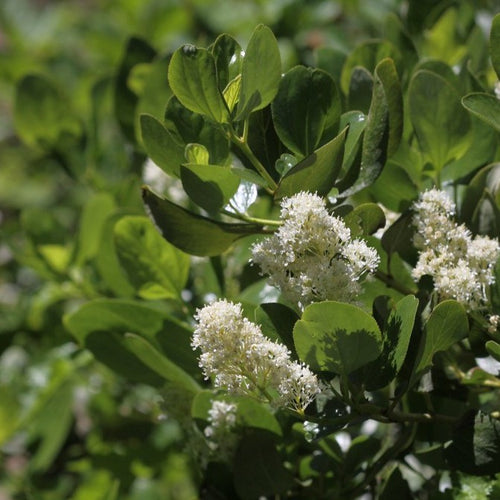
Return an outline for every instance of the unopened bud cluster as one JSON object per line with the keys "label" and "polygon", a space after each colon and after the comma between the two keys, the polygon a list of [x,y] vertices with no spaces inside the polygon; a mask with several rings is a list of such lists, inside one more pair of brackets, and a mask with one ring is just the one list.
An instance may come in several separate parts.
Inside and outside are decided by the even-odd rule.
{"label": "unopened bud cluster", "polygon": [[281,216],[282,224],[272,236],[254,245],[252,249],[252,261],[259,265],[263,274],[269,275],[270,283],[278,287],[286,298],[302,308],[313,302],[327,300],[353,302],[361,291],[360,279],[366,274],[374,272],[378,265],[379,259],[377,252],[360,239],[352,239],[350,231],[341,219],[329,214],[324,200],[315,194],[301,192],[291,197],[284,199],[281,204]]}
{"label": "unopened bud cluster", "polygon": [[269,401],[276,407],[285,407],[302,412],[320,391],[318,379],[308,367],[290,359],[290,353],[285,346],[270,340],[264,336],[259,326],[243,317],[240,304],[234,304],[225,300],[220,300],[198,310],[195,318],[197,322],[192,341],[192,346],[201,350],[199,364],[206,378],[213,377],[214,386],[226,389],[230,393],[252,395]]}
{"label": "unopened bud cluster", "polygon": [[414,205],[414,224],[417,230],[414,240],[415,247],[420,250],[418,262],[412,273],[413,277],[418,280],[425,275],[429,275],[433,278],[434,286],[440,300],[454,299],[460,302],[470,310],[486,305],[488,301],[488,289],[495,281],[494,268],[500,253],[499,241],[485,236],[473,236],[464,224],[459,225],[454,221],[455,205],[445,192],[437,189],[432,189],[423,193]]}

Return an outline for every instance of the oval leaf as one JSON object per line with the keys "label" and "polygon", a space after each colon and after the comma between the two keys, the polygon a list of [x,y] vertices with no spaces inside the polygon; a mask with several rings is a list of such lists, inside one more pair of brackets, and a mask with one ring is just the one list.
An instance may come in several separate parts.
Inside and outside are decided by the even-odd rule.
{"label": "oval leaf", "polygon": [[462,97],[462,104],[469,112],[476,116],[496,130],[500,132],[500,101],[495,97],[489,94],[483,93],[472,93]]}
{"label": "oval leaf", "polygon": [[174,52],[168,70],[168,78],[170,86],[175,95],[184,106],[192,111],[206,116],[213,121],[219,123],[227,123],[229,119],[229,113],[224,100],[218,86],[215,61],[213,55],[205,49],[197,48],[191,45],[185,45]]}
{"label": "oval leaf", "polygon": [[246,118],[252,112],[266,107],[274,98],[277,94],[281,76],[281,59],[278,45],[273,33],[269,28],[260,24],[254,31],[248,44],[242,64],[241,87],[236,119],[241,120]]}
{"label": "oval leaf", "polygon": [[296,350],[299,358],[314,370],[335,372],[339,374],[346,375],[364,366],[378,357],[382,350],[382,339],[380,331],[375,319],[359,308],[350,304],[330,301],[311,304],[305,309],[301,319],[295,325],[293,334]]}
{"label": "oval leaf", "polygon": [[334,81],[327,73],[321,70],[297,66],[286,73],[281,80],[278,93],[272,104],[272,113],[274,125],[280,139],[293,153],[303,156],[308,156],[321,144],[321,140],[325,135],[328,141],[333,137],[332,131],[336,128],[340,117],[341,107],[340,97]]}
{"label": "oval leaf", "polygon": [[145,187],[143,191],[143,199],[149,213],[156,226],[165,239],[182,250],[192,255],[207,256],[212,256],[221,254],[239,239],[245,236],[262,232],[262,227],[254,224],[234,224],[219,222],[193,213],[165,199],[160,198]]}
{"label": "oval leaf", "polygon": [[291,196],[301,191],[315,192],[319,195],[327,195],[334,185],[342,165],[344,147],[347,131],[347,126],[338,136],[292,167],[281,180],[275,193],[275,198],[280,199],[287,196]]}

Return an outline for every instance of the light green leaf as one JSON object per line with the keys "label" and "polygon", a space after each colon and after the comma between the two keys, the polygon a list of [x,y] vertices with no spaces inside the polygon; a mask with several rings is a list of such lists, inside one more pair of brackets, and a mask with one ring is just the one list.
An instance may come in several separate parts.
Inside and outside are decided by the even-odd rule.
{"label": "light green leaf", "polygon": [[301,191],[315,192],[319,195],[325,195],[331,190],[334,185],[341,168],[342,164],[344,145],[348,128],[345,128],[339,135],[291,168],[280,181],[277,189],[275,193],[275,198],[280,199],[287,196],[291,196]]}
{"label": "light green leaf", "polygon": [[446,350],[459,341],[466,337],[469,329],[467,315],[462,305],[455,301],[451,300],[447,300],[437,305],[432,312],[424,327],[424,331],[420,344],[419,349],[410,381],[410,386],[414,384],[432,365],[432,361],[433,357],[437,352]]}
{"label": "light green leaf", "polygon": [[492,340],[490,340],[486,342],[485,346],[487,351],[490,356],[492,356],[495,360],[500,361],[500,344]]}
{"label": "light green leaf", "polygon": [[241,81],[241,90],[236,115],[236,120],[243,120],[252,112],[266,107],[274,98],[277,94],[281,76],[281,59],[278,45],[273,33],[269,28],[263,25],[258,25],[254,31],[249,41],[242,64]]}
{"label": "light green leaf", "polygon": [[176,142],[172,136],[163,124],[153,116],[143,113],[140,117],[140,125],[143,144],[147,154],[164,172],[171,176],[180,177],[180,165],[185,161],[184,156],[184,149],[180,144]]}
{"label": "light green leaf", "polygon": [[500,101],[495,96],[484,93],[472,93],[462,97],[462,104],[468,111],[492,127],[498,132],[500,132]]}
{"label": "light green leaf", "polygon": [[148,299],[179,299],[188,277],[189,267],[189,257],[163,239],[147,217],[139,216],[125,216],[114,226],[114,235],[116,250],[120,261],[128,276],[130,281],[137,289],[139,296]]}
{"label": "light green leaf", "polygon": [[210,161],[209,157],[209,153],[205,146],[195,143],[190,143],[186,145],[184,153],[186,159],[188,163],[193,164],[208,165]]}
{"label": "light green leaf", "polygon": [[382,350],[382,337],[375,319],[359,308],[350,304],[330,301],[310,304],[304,311],[302,318],[295,325],[293,334],[296,350],[299,358],[314,370],[335,372],[343,375],[347,375],[364,366],[378,357]]}
{"label": "light green leaf", "polygon": [[199,164],[188,163],[181,166],[181,178],[184,189],[188,195],[197,205],[211,213],[215,213],[226,205],[237,190],[240,182],[239,177],[234,174],[230,167],[226,167],[217,165]]}
{"label": "light green leaf", "polygon": [[245,236],[262,232],[261,226],[250,224],[234,224],[219,222],[193,213],[157,196],[148,189],[143,188],[143,200],[154,222],[164,238],[182,250],[192,255],[209,256],[219,255],[229,248],[234,242]]}
{"label": "light green leaf", "polygon": [[204,115],[216,123],[229,123],[229,112],[218,86],[216,67],[214,56],[207,50],[189,45],[185,45],[174,52],[168,70],[168,78],[171,89],[182,104],[191,111]]}
{"label": "light green leaf", "polygon": [[200,391],[200,388],[196,381],[192,378],[183,370],[159,351],[150,343],[140,336],[130,333],[126,333],[124,337],[124,345],[128,347],[143,363],[167,381],[180,386],[185,390],[189,392],[196,393]]}
{"label": "light green leaf", "polygon": [[357,206],[344,217],[344,221],[351,231],[351,235],[356,237],[361,235],[366,236],[370,235],[377,231],[380,228],[384,227],[386,222],[385,215],[380,206],[374,203],[364,203]]}
{"label": "light green leaf", "polygon": [[274,125],[280,139],[292,152],[301,156],[308,156],[319,146],[332,139],[337,128],[341,110],[340,96],[334,81],[325,71],[301,66],[296,66],[286,73],[281,80],[278,93],[272,104],[272,113]]}

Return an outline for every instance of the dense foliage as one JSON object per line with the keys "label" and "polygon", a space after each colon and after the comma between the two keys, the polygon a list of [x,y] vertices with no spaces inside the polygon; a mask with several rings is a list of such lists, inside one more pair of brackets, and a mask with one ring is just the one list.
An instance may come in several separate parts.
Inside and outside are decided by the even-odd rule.
{"label": "dense foliage", "polygon": [[486,1],[301,1],[297,0],[160,2],[108,1],[35,2],[6,0],[0,6],[0,157],[0,495],[7,498],[138,499],[374,498],[493,499],[500,497],[500,142],[500,5]]}

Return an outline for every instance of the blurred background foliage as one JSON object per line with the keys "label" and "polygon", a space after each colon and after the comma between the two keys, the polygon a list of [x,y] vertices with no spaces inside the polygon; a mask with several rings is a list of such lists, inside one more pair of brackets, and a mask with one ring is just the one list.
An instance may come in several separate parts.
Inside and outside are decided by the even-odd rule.
{"label": "blurred background foliage", "polygon": [[[0,5],[0,446],[0,499],[177,499],[196,498],[200,480],[185,453],[182,420],[166,418],[159,391],[147,384],[132,384],[96,361],[79,348],[63,326],[62,317],[90,299],[134,295],[127,278],[103,279],[109,264],[97,238],[108,214],[144,214],[139,192],[145,159],[135,127],[139,110],[162,116],[169,93],[166,83],[166,58],[184,42],[207,47],[222,31],[231,34],[244,46],[257,23],[264,23],[274,31],[280,45],[284,71],[297,64],[317,65],[324,47],[334,52],[328,63],[339,70],[349,53],[363,41],[389,36],[400,23],[408,37],[399,41],[420,59],[433,58],[454,66],[467,55],[475,69],[487,67],[487,38],[492,15],[500,10],[500,1],[306,0],[59,0],[1,0]],[[188,288],[193,295],[185,301],[193,307],[202,303],[207,294],[220,292],[216,274],[203,262],[193,262]],[[49,121],[38,102],[30,103],[31,116],[16,109],[16,96],[41,82],[26,75],[42,75],[52,86],[46,89],[53,114]],[[64,121],[65,137],[51,137],[50,122]],[[159,304],[180,317],[186,317],[185,304]],[[236,268],[249,257],[242,248],[228,264]],[[483,75],[488,86],[494,86],[493,71]],[[30,135],[26,120],[41,130]]]}

